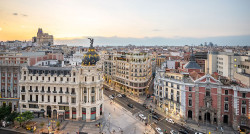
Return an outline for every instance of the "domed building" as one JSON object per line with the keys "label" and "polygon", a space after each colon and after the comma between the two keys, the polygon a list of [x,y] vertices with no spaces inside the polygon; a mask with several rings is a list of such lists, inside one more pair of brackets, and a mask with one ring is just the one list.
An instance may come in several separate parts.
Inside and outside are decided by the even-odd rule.
{"label": "domed building", "polygon": [[83,57],[81,66],[71,67],[62,67],[40,66],[26,66],[21,68],[20,93],[21,99],[19,100],[21,112],[28,111],[32,111],[37,118],[46,117],[57,119],[74,120],[80,120],[88,122],[94,121],[99,119],[103,117],[103,99],[104,101],[103,92],[103,75],[99,59],[99,55],[95,52],[95,48],[93,46],[93,39],[91,39],[91,44],[87,53]]}

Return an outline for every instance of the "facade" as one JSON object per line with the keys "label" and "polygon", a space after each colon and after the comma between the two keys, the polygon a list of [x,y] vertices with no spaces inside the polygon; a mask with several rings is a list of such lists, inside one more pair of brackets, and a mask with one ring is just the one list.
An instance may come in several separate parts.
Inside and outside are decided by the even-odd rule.
{"label": "facade", "polygon": [[233,54],[234,53],[218,52],[211,52],[209,53],[208,54],[208,60],[209,74],[214,74],[212,73],[216,72],[223,76],[228,77],[232,79],[233,78],[233,74],[236,70],[238,66],[239,64],[240,66],[240,60],[241,56]]}
{"label": "facade", "polygon": [[[80,120],[88,122],[96,120],[102,117],[103,113],[103,91],[102,89],[103,79],[101,68],[96,57],[91,54],[95,53],[94,48],[89,47],[89,52],[92,52],[84,55],[89,59],[83,58],[82,66],[70,67],[59,67],[27,66],[22,68],[22,73],[20,83],[20,105],[22,112],[27,110],[35,112],[36,117],[47,117],[59,119],[69,119]],[[83,64],[88,62],[92,63],[85,64]],[[94,58],[96,61],[92,62]]]}
{"label": "facade", "polygon": [[37,33],[37,37],[33,38],[35,37],[32,38],[32,42],[37,42],[38,46],[50,46],[54,44],[53,41],[53,35],[49,35],[48,33],[43,33],[43,32],[42,28],[39,28]]}
{"label": "facade", "polygon": [[52,54],[52,53],[45,55],[45,53],[37,52],[33,52],[29,53],[2,53],[0,57],[0,90],[1,88],[0,97],[0,105],[8,105],[12,106],[12,110],[17,111],[19,111],[19,103],[18,105],[20,95],[19,94],[19,81],[21,77],[21,65],[25,64],[28,65],[33,65],[40,61],[44,59],[54,59],[61,60],[63,56],[61,55],[63,54]]}
{"label": "facade", "polygon": [[250,92],[249,87],[242,87],[234,81],[229,80],[225,77],[220,77],[215,75],[205,74],[191,68],[187,70],[179,69],[168,69],[163,64],[162,68],[158,69],[154,83],[155,102],[160,110],[173,117],[182,120],[192,120],[198,123],[205,123],[206,121],[211,124],[218,126],[226,125],[231,126],[236,130],[240,127],[245,128],[250,125],[250,108]]}
{"label": "facade", "polygon": [[103,68],[104,72],[104,78],[106,82],[105,84],[113,89],[115,89],[121,92],[125,92],[129,94],[138,95],[144,95],[147,91],[150,83],[152,79],[152,64],[150,56],[146,53],[135,52],[127,53],[123,52],[121,53],[108,53],[105,57]]}

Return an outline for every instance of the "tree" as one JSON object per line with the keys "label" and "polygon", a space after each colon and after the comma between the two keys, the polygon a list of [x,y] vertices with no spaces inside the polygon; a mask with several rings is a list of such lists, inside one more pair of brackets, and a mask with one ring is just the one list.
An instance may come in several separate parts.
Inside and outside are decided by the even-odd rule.
{"label": "tree", "polygon": [[58,131],[60,126],[61,125],[59,121],[57,121],[56,124]]}
{"label": "tree", "polygon": [[2,120],[7,117],[7,116],[11,114],[11,107],[9,106],[1,106],[0,109],[0,120]]}
{"label": "tree", "polygon": [[33,119],[34,118],[33,113],[29,111],[26,111],[21,114],[19,114],[19,116],[14,119],[20,123],[20,128],[22,124],[24,121],[24,123]]}
{"label": "tree", "polygon": [[14,119],[18,122],[19,122],[21,128],[23,122],[25,122],[25,118],[22,117],[22,114],[18,114],[20,115]]}
{"label": "tree", "polygon": [[18,117],[19,113],[15,112],[12,112],[11,114],[7,116],[6,121],[14,122],[15,118]]}

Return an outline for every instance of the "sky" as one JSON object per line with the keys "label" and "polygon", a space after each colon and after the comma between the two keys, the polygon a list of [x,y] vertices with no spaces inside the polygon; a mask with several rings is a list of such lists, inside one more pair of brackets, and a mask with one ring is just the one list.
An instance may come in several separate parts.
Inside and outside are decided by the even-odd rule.
{"label": "sky", "polygon": [[53,35],[56,44],[66,44],[77,45],[86,44],[87,37],[94,37],[98,45],[125,45],[129,44],[142,45],[179,45],[198,44],[211,41],[216,44],[221,45],[250,45],[250,0],[210,0],[208,1],[194,0],[130,0],[56,0],[0,0],[0,41],[15,40],[29,40],[36,35],[38,28],[43,28],[43,31]]}

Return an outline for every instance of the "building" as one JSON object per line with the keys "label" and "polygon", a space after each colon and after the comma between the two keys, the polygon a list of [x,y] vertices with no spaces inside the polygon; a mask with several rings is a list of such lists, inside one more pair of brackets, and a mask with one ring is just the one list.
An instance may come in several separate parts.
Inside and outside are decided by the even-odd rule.
{"label": "building", "polygon": [[51,59],[62,60],[63,57],[62,54],[57,54],[49,53],[47,54],[43,52],[24,52],[22,53],[0,53],[0,90],[1,88],[0,97],[0,105],[8,105],[12,106],[12,110],[15,111],[20,111],[18,110],[19,106],[19,103],[18,105],[20,95],[19,94],[19,81],[21,77],[21,65],[25,64],[29,66],[34,65],[38,62],[45,59]]}
{"label": "building", "polygon": [[185,65],[184,69],[168,69],[165,63],[163,65],[157,72],[154,82],[154,86],[155,102],[157,105],[159,110],[162,110],[167,115],[171,116],[180,120],[192,120],[198,123],[208,123],[217,126],[230,126],[237,130],[240,126],[240,128],[249,129],[250,123],[249,114],[250,116],[250,88],[245,86],[243,88],[240,83],[231,80],[226,77],[221,76],[217,73],[213,73],[212,75],[201,72],[199,67],[197,63],[195,64],[194,58],[192,55],[189,62]]}
{"label": "building", "polygon": [[208,55],[208,62],[209,74],[213,74],[215,72],[219,73],[222,76],[228,77],[232,79],[233,77],[233,75],[237,68],[240,63],[240,58],[241,56],[231,53],[223,52],[209,52]]}
{"label": "building", "polygon": [[113,89],[130,94],[137,95],[143,95],[147,92],[149,85],[152,80],[152,64],[150,56],[146,53],[144,53],[137,51],[133,51],[135,52],[123,52],[113,53],[111,52],[106,54],[103,67],[104,73],[105,85],[111,87],[109,88]]}
{"label": "building", "polygon": [[103,114],[103,80],[101,65],[99,65],[99,55],[95,51],[94,47],[91,45],[88,51],[84,56],[82,60],[82,65],[74,67],[61,67],[39,66],[26,66],[22,68],[22,73],[20,83],[20,101],[19,101],[22,112],[25,111],[33,111],[36,117],[47,117],[59,119],[69,119],[80,120],[88,122],[96,120],[101,118]]}
{"label": "building", "polygon": [[42,28],[39,28],[37,33],[37,37],[34,37],[32,38],[32,42],[36,42],[38,45],[39,46],[50,46],[54,44],[53,39],[53,35],[49,35],[48,33],[43,33],[43,32]]}

